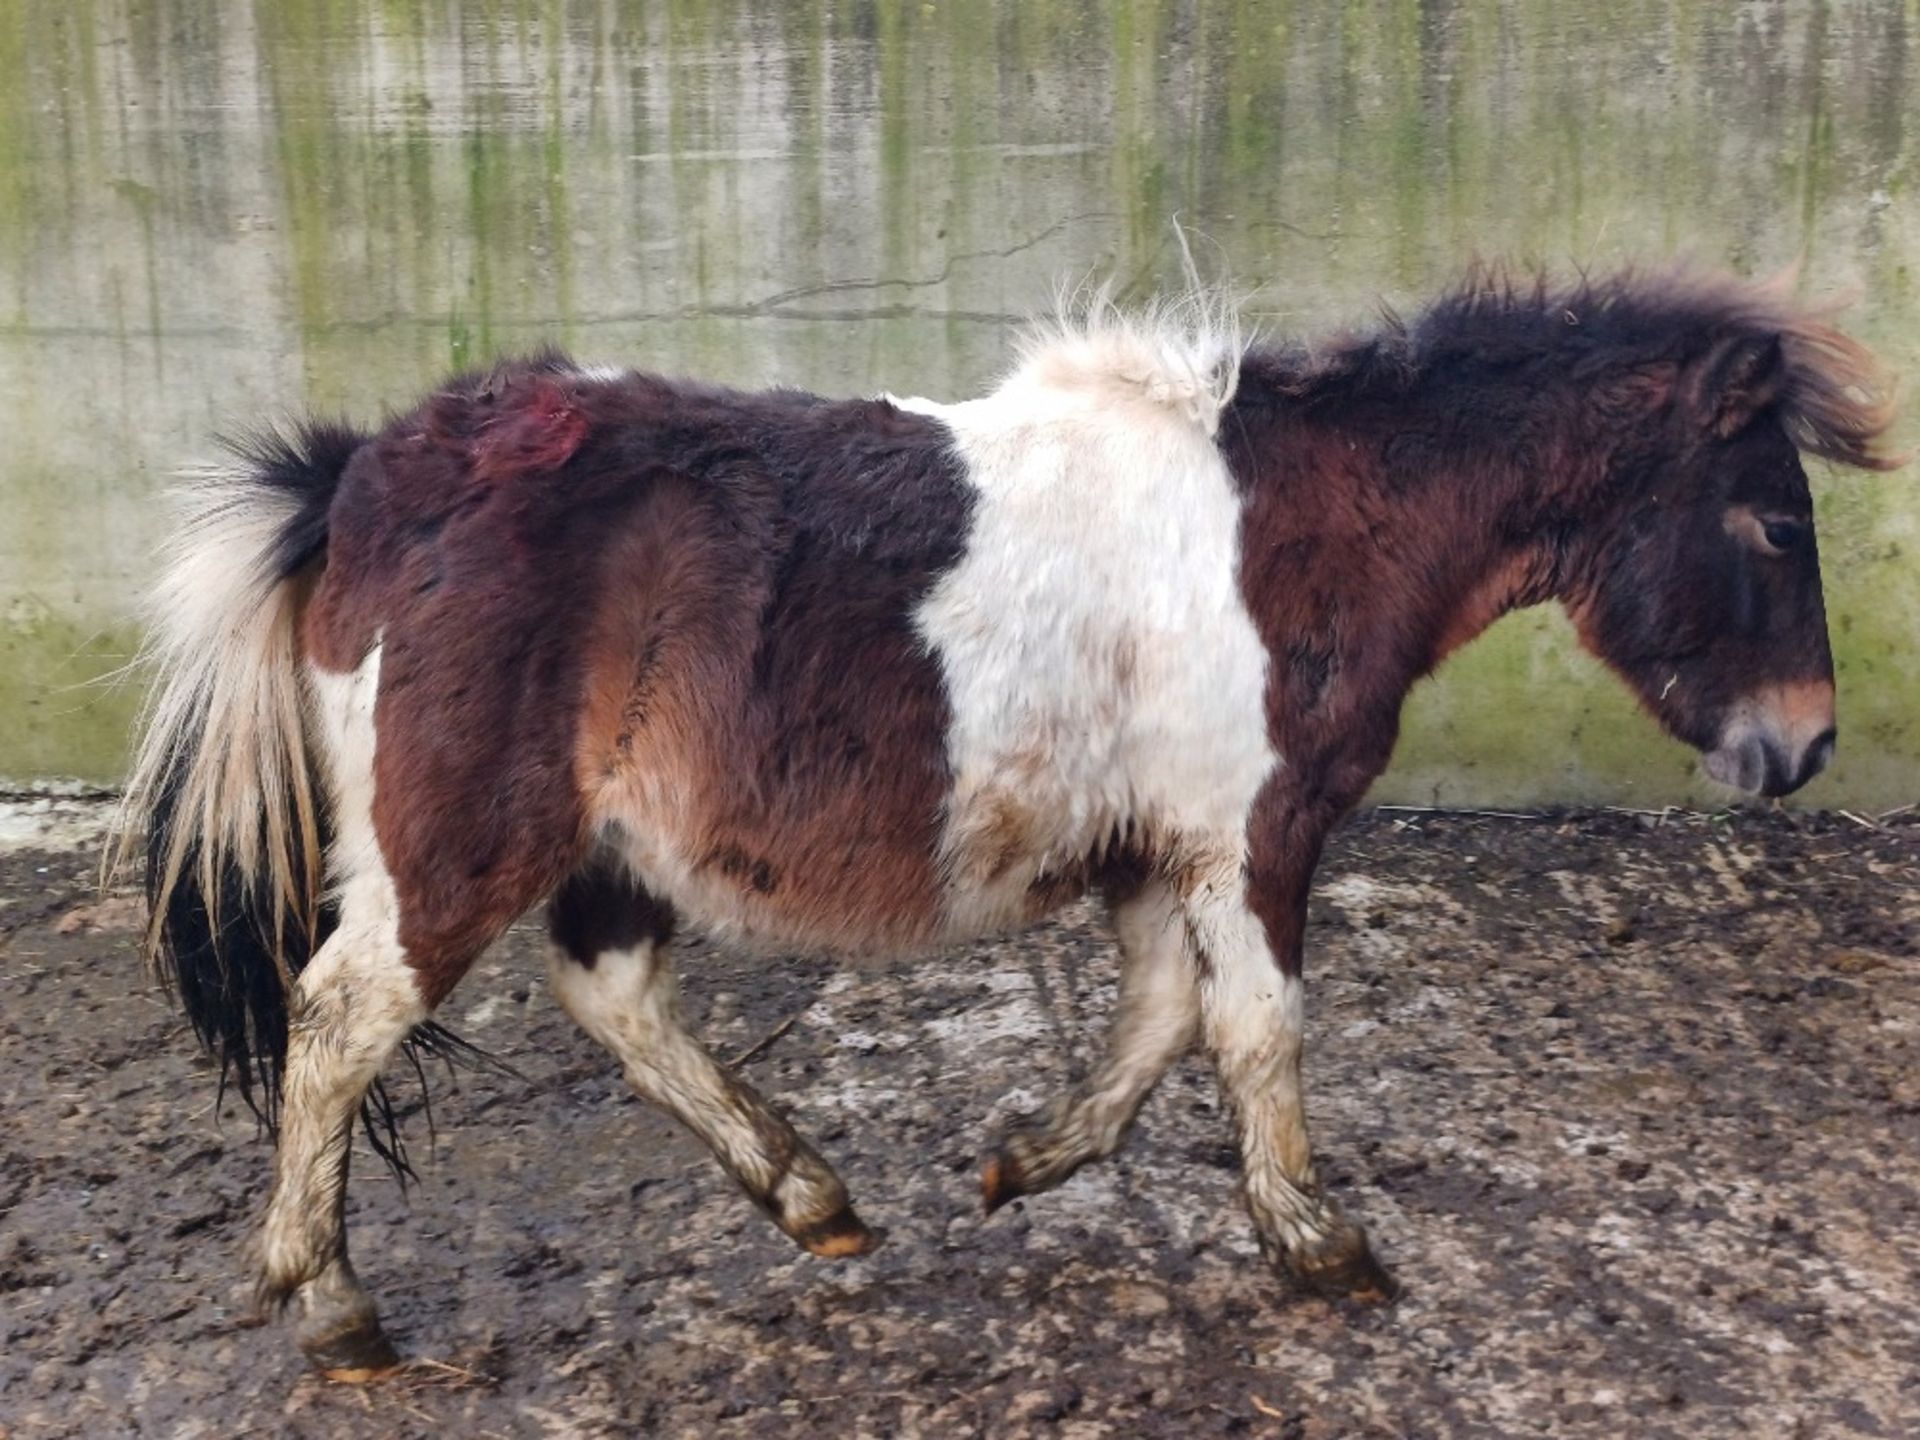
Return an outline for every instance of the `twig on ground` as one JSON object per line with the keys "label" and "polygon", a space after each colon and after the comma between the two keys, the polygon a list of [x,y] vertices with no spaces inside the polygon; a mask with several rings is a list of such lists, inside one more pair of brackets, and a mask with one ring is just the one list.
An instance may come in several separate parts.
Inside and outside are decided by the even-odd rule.
{"label": "twig on ground", "polygon": [[1536,821],[1547,817],[1537,814],[1437,806],[1423,806],[1382,804],[1372,807],[1376,811],[1448,816]]}
{"label": "twig on ground", "polygon": [[759,1040],[736,1056],[729,1063],[729,1068],[737,1068],[765,1051],[794,1026],[800,1016],[800,1012],[796,1012],[783,1020]]}

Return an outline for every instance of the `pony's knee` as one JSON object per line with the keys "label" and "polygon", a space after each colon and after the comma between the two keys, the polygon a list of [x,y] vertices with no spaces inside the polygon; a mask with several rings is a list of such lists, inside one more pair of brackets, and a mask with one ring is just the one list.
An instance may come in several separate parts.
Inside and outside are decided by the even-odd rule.
{"label": "pony's knee", "polygon": [[548,953],[548,982],[559,1004],[583,1030],[614,1053],[629,1071],[644,1070],[657,1060],[664,1045],[680,1034],[676,988],[666,957],[649,941],[627,949],[602,951],[583,960],[557,944]]}

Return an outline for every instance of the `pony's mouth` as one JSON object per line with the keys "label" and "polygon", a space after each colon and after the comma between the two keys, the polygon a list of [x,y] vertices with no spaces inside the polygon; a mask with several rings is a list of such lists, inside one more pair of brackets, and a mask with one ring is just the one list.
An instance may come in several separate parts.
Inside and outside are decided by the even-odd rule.
{"label": "pony's mouth", "polygon": [[1751,733],[1704,754],[1703,770],[1714,780],[1746,792],[1771,797],[1785,796],[1801,788],[1824,769],[1834,754],[1836,734],[1830,726],[1795,756],[1763,735]]}

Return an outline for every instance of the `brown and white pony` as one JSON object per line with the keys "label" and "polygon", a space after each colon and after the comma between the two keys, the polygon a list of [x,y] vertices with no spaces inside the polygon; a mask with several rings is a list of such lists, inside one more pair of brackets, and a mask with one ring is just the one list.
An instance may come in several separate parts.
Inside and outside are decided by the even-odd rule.
{"label": "brown and white pony", "polygon": [[667,946],[679,923],[768,951],[908,952],[1026,925],[1089,890],[1105,896],[1124,956],[1120,998],[1105,1057],[1084,1085],[996,1145],[983,1172],[987,1207],[1043,1190],[1117,1147],[1150,1087],[1198,1034],[1215,1063],[1243,1150],[1245,1198],[1264,1249],[1301,1283],[1332,1294],[1384,1299],[1394,1284],[1315,1177],[1303,1105],[1301,945],[1308,887],[1326,832],[1388,762],[1408,687],[1508,609],[1555,599],[1654,715],[1727,783],[1775,796],[1804,785],[1833,753],[1833,683],[1803,452],[1876,469],[1892,408],[1868,353],[1776,291],[1731,280],[1631,276],[1559,288],[1478,274],[1408,323],[1312,349],[1241,347],[1231,327],[1119,316],[1107,308],[1038,336],[994,392],[966,403],[744,393],[543,356],[454,380],[373,435],[320,424],[257,442],[192,488],[152,616],[160,684],[129,800],[148,853],[152,958],[236,1083],[279,1125],[276,1179],[257,1242],[263,1296],[300,1302],[299,1343],[321,1369],[364,1376],[395,1358],[349,1261],[342,1220],[351,1119],[402,1042],[445,1040],[427,1021],[485,947],[532,906],[549,907],[554,992],[643,1094],[692,1128],[783,1231],[818,1256],[858,1255],[875,1243],[827,1161],[681,1025]]}

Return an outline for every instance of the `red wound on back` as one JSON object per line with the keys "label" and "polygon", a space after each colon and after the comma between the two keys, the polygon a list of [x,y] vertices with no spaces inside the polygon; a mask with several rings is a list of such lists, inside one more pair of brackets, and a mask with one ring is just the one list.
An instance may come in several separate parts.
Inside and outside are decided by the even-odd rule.
{"label": "red wound on back", "polygon": [[472,461],[477,478],[494,479],[520,473],[558,469],[574,454],[584,439],[589,424],[569,388],[546,376],[510,384],[498,399],[496,412],[482,423],[473,441]]}
{"label": "red wound on back", "polygon": [[436,442],[464,456],[475,479],[494,482],[523,474],[556,470],[567,462],[583,443],[590,424],[570,386],[560,377],[524,374],[498,377],[478,395],[442,395],[432,404],[428,428]]}

